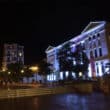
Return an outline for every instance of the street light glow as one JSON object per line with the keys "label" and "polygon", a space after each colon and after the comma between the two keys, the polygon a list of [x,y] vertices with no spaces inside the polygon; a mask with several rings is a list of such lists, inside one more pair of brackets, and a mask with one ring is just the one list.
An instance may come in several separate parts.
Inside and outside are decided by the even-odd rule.
{"label": "street light glow", "polygon": [[29,68],[31,70],[35,72],[36,71],[38,71],[38,67],[37,66],[33,66]]}
{"label": "street light glow", "polygon": [[8,74],[10,75],[11,73],[9,70]]}
{"label": "street light glow", "polygon": [[81,77],[82,76],[82,72],[79,72],[79,76]]}
{"label": "street light glow", "polygon": [[24,73],[24,70],[21,70],[21,73]]}
{"label": "street light glow", "polygon": [[1,70],[4,72],[7,70],[4,68]]}

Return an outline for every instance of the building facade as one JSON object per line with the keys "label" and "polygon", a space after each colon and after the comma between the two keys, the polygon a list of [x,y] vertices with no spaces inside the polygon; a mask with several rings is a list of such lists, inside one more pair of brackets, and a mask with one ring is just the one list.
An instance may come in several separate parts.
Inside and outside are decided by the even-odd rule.
{"label": "building facade", "polygon": [[16,44],[4,44],[3,53],[2,69],[2,70],[6,70],[7,69],[7,65],[13,63],[19,63],[24,64],[24,46],[23,46]]}
{"label": "building facade", "polygon": [[[68,41],[71,42],[72,42],[71,48],[73,52],[75,50],[75,46],[79,44],[83,45],[84,49],[84,51],[88,57],[90,61],[88,71],[88,77],[96,77],[101,76],[109,71],[109,68],[106,68],[106,64],[109,63],[110,63],[110,23],[109,23],[105,21],[101,21],[97,22],[90,22],[81,33],[80,35],[76,36]],[[47,61],[48,62],[52,64],[53,64],[53,70],[55,71],[59,71],[59,65],[56,54],[58,50],[62,47],[64,43],[60,45],[55,47],[50,46],[46,49]],[[53,76],[48,76],[48,80],[52,80],[63,79],[62,73],[58,73],[60,74],[58,75],[54,73],[55,77],[54,75],[55,78],[51,77]],[[90,56],[92,55],[93,57]],[[74,74],[73,75],[74,77]]]}

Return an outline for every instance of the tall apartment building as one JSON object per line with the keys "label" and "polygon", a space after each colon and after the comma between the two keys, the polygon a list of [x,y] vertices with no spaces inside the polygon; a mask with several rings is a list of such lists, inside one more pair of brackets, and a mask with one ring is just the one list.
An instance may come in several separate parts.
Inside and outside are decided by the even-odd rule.
{"label": "tall apartment building", "polygon": [[4,44],[3,51],[3,55],[2,68],[4,70],[6,70],[8,64],[15,63],[19,63],[24,64],[24,46],[23,46],[16,44]]}
{"label": "tall apartment building", "polygon": [[[105,21],[101,21],[97,22],[90,22],[80,34],[81,35],[76,36],[68,41],[72,43],[71,48],[72,51],[76,50],[74,49],[76,45],[80,44],[84,46],[85,50],[84,50],[90,61],[89,67],[88,70],[88,77],[94,77],[92,76],[98,77],[96,76],[101,76],[106,72],[108,71],[108,68],[106,68],[106,64],[109,63],[110,63],[110,23],[109,23]],[[64,43],[55,47],[50,46],[46,49],[47,61],[48,62],[54,65],[52,67],[54,71],[59,71],[59,63],[57,59],[57,53],[60,48],[64,45]],[[48,76],[48,80],[56,80],[56,76],[58,79],[62,79],[62,73],[60,73],[59,76],[56,74]],[[90,55],[91,57],[91,52],[94,58],[94,62],[92,61],[91,60]],[[74,41],[74,45],[73,43]],[[94,65],[94,69],[93,67]],[[74,74],[73,75],[74,77]]]}

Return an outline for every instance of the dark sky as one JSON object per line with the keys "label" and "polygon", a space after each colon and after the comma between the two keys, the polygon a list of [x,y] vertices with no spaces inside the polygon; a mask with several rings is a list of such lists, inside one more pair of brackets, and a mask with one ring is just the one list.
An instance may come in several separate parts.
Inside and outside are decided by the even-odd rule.
{"label": "dark sky", "polygon": [[36,2],[38,0],[16,0],[16,2],[11,3],[7,0],[3,0],[1,1],[0,2],[0,43],[2,44],[6,42],[12,42],[19,43],[24,46],[25,58],[25,64],[34,63],[45,57],[45,49],[50,45],[56,46],[65,41],[70,39],[76,35],[80,34],[80,33],[90,21],[106,20],[109,21],[110,19],[110,12],[109,5],[106,4],[108,3],[102,3],[104,4],[94,1],[96,2],[86,2],[85,0],[74,2],[65,2],[66,0],[61,1],[59,0],[54,1],[52,0],[51,1],[45,0],[45,3],[44,1]]}

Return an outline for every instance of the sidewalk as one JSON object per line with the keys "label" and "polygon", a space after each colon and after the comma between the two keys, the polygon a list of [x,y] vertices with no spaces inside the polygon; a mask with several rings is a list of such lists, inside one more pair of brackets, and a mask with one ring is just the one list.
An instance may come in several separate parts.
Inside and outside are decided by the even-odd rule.
{"label": "sidewalk", "polygon": [[27,84],[17,83],[13,83],[15,84],[10,84],[0,85],[0,89],[23,89],[34,88],[38,88],[42,86],[41,84]]}

